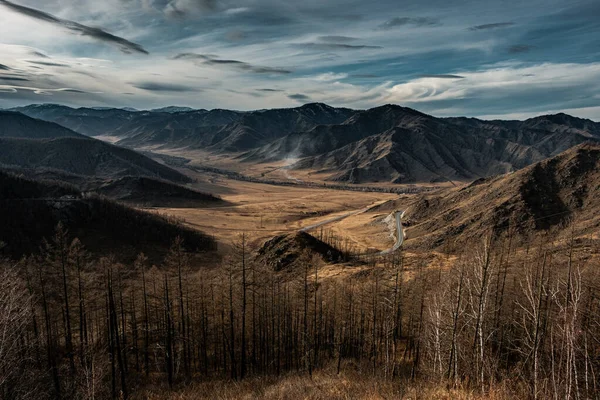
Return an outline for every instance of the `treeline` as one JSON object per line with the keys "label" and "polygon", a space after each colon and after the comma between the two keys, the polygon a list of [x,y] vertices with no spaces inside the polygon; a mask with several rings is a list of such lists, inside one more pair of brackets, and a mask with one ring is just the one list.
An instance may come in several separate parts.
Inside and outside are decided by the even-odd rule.
{"label": "treeline", "polygon": [[236,243],[231,255],[217,268],[192,271],[181,239],[175,240],[163,265],[150,266],[142,254],[133,265],[120,265],[108,257],[93,262],[77,240],[72,241],[60,226],[40,257],[26,259],[15,265],[4,263],[0,279],[0,332],[5,332],[0,350],[0,392],[6,399],[33,398],[132,398],[151,382],[172,391],[194,380],[228,379],[241,380],[250,376],[277,375],[294,372],[310,375],[319,368],[352,369],[379,379],[438,382],[440,386],[461,387],[484,394],[501,384],[516,398],[597,398],[600,345],[600,309],[597,265],[591,256],[593,249],[573,241],[565,248],[557,248],[545,238],[525,250],[514,249],[511,238],[475,245],[462,255],[451,270],[427,268],[424,260],[410,258],[410,263],[399,253],[386,258],[376,266],[345,278],[323,279],[320,263],[306,254],[296,272],[276,273],[255,262],[244,236]]}
{"label": "treeline", "polygon": [[62,182],[54,182],[50,183],[28,179],[21,175],[12,173],[5,170],[0,169],[0,193],[2,199],[44,198],[53,197],[59,197],[67,195],[77,195],[81,192],[75,186]]}
{"label": "treeline", "polygon": [[415,185],[407,187],[389,187],[361,186],[346,184],[334,184],[320,183],[308,181],[296,180],[290,180],[284,181],[264,178],[260,178],[244,175],[237,172],[212,167],[184,165],[188,168],[198,172],[208,172],[222,175],[230,179],[249,182],[281,186],[303,187],[312,188],[321,188],[339,190],[365,192],[406,194],[428,192],[440,188],[436,186],[432,187],[420,187]]}
{"label": "treeline", "polygon": [[[150,247],[167,251],[171,241],[178,236],[184,240],[186,249],[190,251],[204,251],[215,250],[217,245],[213,237],[185,226],[176,218],[141,211],[98,195],[81,193],[75,186],[34,180],[0,170],[0,240],[5,243],[4,249],[0,249],[0,254],[16,257],[37,252],[43,238],[51,237],[57,224],[61,222],[72,232],[78,236],[95,251],[101,250],[102,245],[108,242],[110,248],[128,247],[145,250]],[[131,258],[135,259],[135,252]]]}
{"label": "treeline", "polygon": [[92,195],[93,196],[41,199],[0,199],[0,239],[6,243],[4,254],[15,256],[37,252],[42,238],[52,236],[54,228],[59,221],[63,221],[70,230],[81,235],[82,241],[89,243],[95,252],[99,251],[99,247],[107,241],[112,247],[127,246],[134,248],[146,248],[153,245],[155,249],[162,248],[168,251],[168,243],[178,236],[185,239],[186,249],[193,251],[202,251],[215,250],[217,245],[213,237],[193,229],[185,227],[180,221],[171,217],[141,211],[113,201],[109,199]]}

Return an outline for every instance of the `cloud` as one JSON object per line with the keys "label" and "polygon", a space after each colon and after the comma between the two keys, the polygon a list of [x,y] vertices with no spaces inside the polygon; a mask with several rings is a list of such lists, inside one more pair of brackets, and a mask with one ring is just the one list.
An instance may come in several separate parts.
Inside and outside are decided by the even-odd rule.
{"label": "cloud", "polygon": [[382,46],[368,45],[353,45],[342,43],[304,43],[299,45],[306,48],[327,51],[352,50],[375,49],[382,49]]}
{"label": "cloud", "polygon": [[65,87],[63,88],[44,88],[24,86],[8,85],[0,85],[0,92],[7,93],[18,93],[22,91],[32,92],[37,95],[51,95],[54,93],[66,92],[67,93],[76,93],[80,94],[87,93],[91,93],[78,89]]}
{"label": "cloud", "polygon": [[513,45],[508,48],[508,52],[511,54],[515,54],[524,53],[531,51],[535,46],[528,45],[524,44],[516,44],[518,45]]}
{"label": "cloud", "polygon": [[246,7],[239,7],[235,8],[232,8],[225,10],[225,14],[232,15],[234,15],[244,13],[250,11],[250,8]]}
{"label": "cloud", "polygon": [[62,67],[69,68],[72,66],[62,63],[54,62],[40,61],[26,60],[27,63],[38,65],[47,66]]}
{"label": "cloud", "polygon": [[321,74],[314,77],[313,79],[317,81],[326,82],[335,81],[344,79],[348,77],[348,74],[344,73],[337,73],[329,72],[327,73]]}
{"label": "cloud", "polygon": [[422,78],[428,78],[447,79],[464,79],[465,77],[460,75],[446,74],[424,74],[419,76]]}
{"label": "cloud", "polygon": [[89,93],[87,92],[79,89],[67,88],[59,88],[61,89],[56,89],[53,91],[57,92],[61,92],[78,93]]}
{"label": "cloud", "polygon": [[5,76],[0,76],[0,81],[29,81],[29,79],[19,77]]}
{"label": "cloud", "polygon": [[293,94],[286,96],[289,98],[293,100],[295,100],[299,102],[304,102],[311,101],[311,98],[308,96],[304,94],[296,93],[298,94]]}
{"label": "cloud", "polygon": [[34,56],[42,58],[50,58],[50,57],[38,51],[33,51],[32,50],[31,55]]}
{"label": "cloud", "polygon": [[235,42],[240,41],[245,39],[249,36],[246,32],[239,30],[233,30],[226,33],[225,37],[227,40]]}
{"label": "cloud", "polygon": [[18,5],[6,0],[0,0],[0,5],[3,5],[13,11],[26,16],[45,22],[60,26],[74,32],[109,44],[116,45],[123,53],[134,53],[149,54],[142,46],[107,32],[99,28],[91,27],[72,21],[61,19],[45,12],[36,9]]}
{"label": "cloud", "polygon": [[319,40],[323,42],[346,43],[351,42],[358,40],[358,38],[351,37],[347,36],[331,35],[327,35],[323,36],[319,36],[318,39]]}
{"label": "cloud", "polygon": [[260,74],[289,74],[293,72],[288,69],[253,65],[242,61],[226,59],[220,59],[212,55],[191,53],[182,53],[173,58],[177,60],[190,60],[203,65],[227,67],[239,70]]}
{"label": "cloud", "polygon": [[0,70],[2,70],[7,71],[12,69],[7,66],[2,64],[0,64]]}
{"label": "cloud", "polygon": [[170,0],[163,9],[163,11],[168,17],[185,18],[191,15],[206,12],[211,12],[217,9],[217,0]]}
{"label": "cloud", "polygon": [[470,27],[469,30],[473,31],[488,30],[493,29],[504,28],[515,25],[515,23],[513,22],[502,22],[498,23],[495,23],[479,25]]}
{"label": "cloud", "polygon": [[378,78],[381,76],[374,74],[351,74],[353,75],[349,75],[349,77],[354,78],[362,79],[369,78],[367,79],[374,78]]}
{"label": "cloud", "polygon": [[576,108],[598,106],[600,101],[596,96],[600,87],[596,82],[600,82],[600,64],[557,64],[547,63],[536,65],[529,65],[521,63],[501,63],[481,70],[459,72],[466,79],[454,80],[428,80],[418,79],[384,88],[382,100],[405,104],[438,115],[467,115],[472,116],[508,113],[515,110],[522,112],[532,112],[536,110],[558,110],[566,108]]}
{"label": "cloud", "polygon": [[187,86],[176,84],[167,83],[151,82],[141,82],[137,83],[133,83],[132,86],[142,90],[158,92],[196,92],[201,90],[197,89]]}
{"label": "cloud", "polygon": [[428,26],[436,26],[440,25],[440,21],[438,19],[429,17],[396,17],[389,20],[378,26],[378,29],[383,30],[388,30],[400,27],[407,26],[421,27]]}
{"label": "cloud", "polygon": [[283,90],[278,89],[264,88],[260,88],[262,89],[257,89],[258,91],[263,92],[283,92]]}

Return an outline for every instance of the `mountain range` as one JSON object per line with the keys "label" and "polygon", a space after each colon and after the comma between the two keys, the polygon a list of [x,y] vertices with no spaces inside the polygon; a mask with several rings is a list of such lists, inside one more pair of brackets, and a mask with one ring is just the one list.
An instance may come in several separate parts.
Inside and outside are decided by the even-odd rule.
{"label": "mountain range", "polygon": [[560,236],[589,237],[594,236],[600,225],[600,144],[582,144],[553,157],[534,164],[514,173],[488,178],[483,178],[461,188],[444,189],[433,193],[421,195],[411,202],[396,205],[406,210],[404,223],[407,227],[407,247],[436,248],[448,245],[459,246],[479,240],[490,234],[494,237],[512,235],[514,245],[525,243],[538,232],[549,232],[548,240],[560,239]]}
{"label": "mountain range", "polygon": [[53,170],[57,173],[102,178],[116,178],[133,175],[160,178],[182,183],[191,182],[190,178],[133,150],[110,144],[78,133],[54,123],[32,118],[16,112],[0,112],[0,165],[26,169]]}
{"label": "mountain range", "polygon": [[176,107],[149,111],[134,111],[119,109],[72,108],[55,105],[34,105],[12,109],[28,116],[56,123],[84,135],[114,137],[118,145],[136,149],[149,148],[199,149],[216,154],[229,154],[241,162],[256,163],[286,160],[289,169],[306,170],[323,173],[327,180],[351,183],[378,182],[406,183],[467,181],[515,171],[588,141],[600,142],[600,123],[563,114],[547,115],[520,121],[488,121],[472,118],[437,118],[406,107],[387,105],[367,110],[354,110],[313,103],[295,108],[250,111],[214,110],[190,110]]}

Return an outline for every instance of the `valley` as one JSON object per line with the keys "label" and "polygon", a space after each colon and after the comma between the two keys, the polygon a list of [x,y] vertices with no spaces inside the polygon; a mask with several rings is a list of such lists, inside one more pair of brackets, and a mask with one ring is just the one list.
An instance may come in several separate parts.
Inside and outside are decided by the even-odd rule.
{"label": "valley", "polygon": [[[148,210],[181,218],[186,225],[211,233],[226,247],[244,231],[256,246],[269,238],[285,232],[296,232],[310,226],[342,216],[347,216],[363,209],[378,205],[388,200],[397,199],[398,195],[383,193],[359,192],[339,190],[301,188],[263,184],[224,179],[214,180],[210,178],[205,181],[198,181],[191,186],[216,193],[230,205],[205,208],[160,208],[154,207]],[[381,233],[386,231],[385,225],[381,224]]]}
{"label": "valley", "polygon": [[177,0],[0,0],[0,400],[600,400],[600,0],[407,1]]}
{"label": "valley", "polygon": [[[17,386],[39,382],[58,398],[92,392],[100,398],[128,397],[127,390],[136,390],[130,398],[199,398],[195,388],[223,397],[235,380],[249,397],[261,397],[266,389],[298,398],[316,382],[329,382],[331,393],[313,398],[380,398],[404,390],[437,398],[470,398],[476,384],[503,399],[527,390],[509,380],[515,370],[528,375],[531,326],[542,326],[530,317],[536,313],[552,328],[540,334],[546,341],[539,360],[550,371],[553,353],[588,352],[584,335],[561,348],[553,344],[555,330],[576,337],[576,330],[598,341],[596,329],[576,314],[580,312],[596,321],[600,257],[600,130],[597,123],[564,115],[543,116],[524,121],[484,121],[460,118],[440,119],[411,109],[388,105],[369,110],[336,109],[318,103],[292,109],[247,112],[174,109],[167,111],[95,110],[41,105],[0,113],[0,266],[0,287],[6,293],[31,293],[19,332],[31,345],[19,348],[31,361],[45,348],[46,370],[33,362],[25,367],[39,372],[34,376],[10,376]],[[341,385],[346,378],[378,386],[372,392]],[[600,366],[577,355],[577,373]],[[39,342],[39,320],[45,321],[44,342]],[[448,394],[439,395],[439,382],[447,382]],[[98,371],[96,376],[81,378],[91,366]],[[292,381],[302,385],[302,389],[283,387]],[[574,319],[564,326],[566,308]],[[474,381],[460,384],[460,374]]]}

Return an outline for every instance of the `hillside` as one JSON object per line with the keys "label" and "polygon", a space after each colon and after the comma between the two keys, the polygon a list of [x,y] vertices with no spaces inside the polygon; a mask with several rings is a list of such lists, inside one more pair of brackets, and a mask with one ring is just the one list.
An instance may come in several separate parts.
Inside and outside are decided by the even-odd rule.
{"label": "hillside", "polygon": [[101,141],[83,136],[56,124],[34,119],[19,113],[11,112],[0,112],[0,164],[23,168],[37,169],[46,168],[78,175],[100,177],[104,178],[134,175],[157,177],[179,182],[190,182],[188,177],[143,155],[132,150],[108,144]]}
{"label": "hillside", "polygon": [[344,258],[342,253],[334,248],[305,232],[299,232],[295,234],[282,235],[277,236],[266,242],[258,251],[257,260],[275,271],[299,268],[303,268],[307,262],[310,262],[310,257],[316,257],[326,262],[341,262]]}
{"label": "hillside", "polygon": [[0,138],[18,138],[41,139],[71,137],[83,137],[83,136],[58,124],[32,118],[16,112],[4,111],[0,111]]}
{"label": "hillside", "polygon": [[38,251],[43,239],[52,237],[56,224],[61,221],[70,232],[71,237],[78,237],[89,250],[101,256],[113,254],[123,261],[132,261],[139,252],[144,252],[157,262],[165,255],[176,236],[182,236],[188,251],[202,251],[216,249],[213,239],[201,232],[184,227],[177,222],[158,215],[146,213],[114,202],[108,199],[92,196],[84,196],[73,187],[22,178],[0,170],[0,231],[0,241],[7,245],[2,249],[3,254],[16,258]]}
{"label": "hillside", "polygon": [[94,139],[75,138],[41,139],[18,139],[14,138],[0,139],[0,164],[25,168],[49,168],[80,175],[107,178],[135,175],[157,177],[179,182],[190,182],[189,178],[176,171],[132,150],[112,145]]}
{"label": "hillside", "polygon": [[153,207],[206,207],[227,204],[223,200],[208,193],[202,193],[186,187],[162,180],[143,177],[136,177],[128,176],[108,182],[92,190],[96,193],[115,199],[136,204]]}
{"label": "hillside", "polygon": [[445,190],[421,196],[407,207],[406,221],[408,240],[405,245],[409,248],[436,248],[446,244],[459,245],[483,237],[490,232],[495,236],[507,234],[510,228],[517,240],[523,240],[538,232],[545,231],[560,233],[566,224],[573,222],[575,236],[581,236],[596,232],[600,224],[600,144],[583,144],[554,157],[535,164],[515,173],[480,180],[460,189]]}

